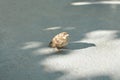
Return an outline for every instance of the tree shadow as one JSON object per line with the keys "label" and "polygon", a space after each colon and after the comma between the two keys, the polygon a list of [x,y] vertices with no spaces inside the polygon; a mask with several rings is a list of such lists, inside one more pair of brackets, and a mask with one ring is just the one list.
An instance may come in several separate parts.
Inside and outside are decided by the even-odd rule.
{"label": "tree shadow", "polygon": [[120,32],[117,32],[116,35],[117,35],[116,39],[119,39],[120,37]]}
{"label": "tree shadow", "polygon": [[111,76],[104,74],[106,75],[96,75],[88,77],[86,77],[78,79],[76,80],[113,80],[111,77]]}

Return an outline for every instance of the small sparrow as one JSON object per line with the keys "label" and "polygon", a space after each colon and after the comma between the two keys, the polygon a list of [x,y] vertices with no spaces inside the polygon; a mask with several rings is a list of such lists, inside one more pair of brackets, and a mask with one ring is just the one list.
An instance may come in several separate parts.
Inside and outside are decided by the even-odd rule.
{"label": "small sparrow", "polygon": [[53,38],[49,44],[50,47],[55,48],[59,51],[61,48],[65,47],[68,43],[69,34],[66,32],[62,32],[60,33],[53,37]]}

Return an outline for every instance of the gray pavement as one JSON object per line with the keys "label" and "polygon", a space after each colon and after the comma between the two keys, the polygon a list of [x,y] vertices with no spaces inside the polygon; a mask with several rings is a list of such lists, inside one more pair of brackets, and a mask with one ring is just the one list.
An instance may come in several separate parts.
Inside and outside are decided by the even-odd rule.
{"label": "gray pavement", "polygon": [[[92,4],[92,2],[97,1],[104,1],[102,0],[0,0],[0,80],[120,80],[120,44],[120,5],[118,4],[106,4],[102,3]],[[56,52],[55,49],[49,48],[48,45],[49,42],[53,36],[62,31],[67,31],[70,35],[70,42],[66,49],[60,52]],[[70,5],[74,2],[81,2],[85,1],[91,3],[88,5]],[[110,0],[113,1],[115,0]]]}

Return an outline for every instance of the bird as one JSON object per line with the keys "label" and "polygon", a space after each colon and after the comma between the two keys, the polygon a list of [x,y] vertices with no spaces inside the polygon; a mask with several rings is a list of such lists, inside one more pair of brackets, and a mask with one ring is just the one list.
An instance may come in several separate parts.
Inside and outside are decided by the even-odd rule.
{"label": "bird", "polygon": [[69,34],[66,32],[62,32],[60,33],[59,33],[53,37],[49,44],[50,47],[55,48],[59,51],[61,51],[59,50],[63,48],[67,45],[68,45],[69,38]]}

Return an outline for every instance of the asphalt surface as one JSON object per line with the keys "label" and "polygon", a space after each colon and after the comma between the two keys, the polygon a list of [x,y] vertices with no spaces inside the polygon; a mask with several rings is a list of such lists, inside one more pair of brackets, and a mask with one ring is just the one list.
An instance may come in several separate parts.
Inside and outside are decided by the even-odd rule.
{"label": "asphalt surface", "polygon": [[[109,3],[101,2],[104,0],[0,0],[0,80],[120,80],[120,41],[120,4],[114,3]],[[67,47],[60,52],[56,52],[56,50],[48,47],[50,41],[53,36],[62,31],[67,31],[70,35],[70,41]],[[72,3],[75,3],[84,1],[88,4],[78,4],[76,5]],[[115,0],[110,0],[113,1]]]}

